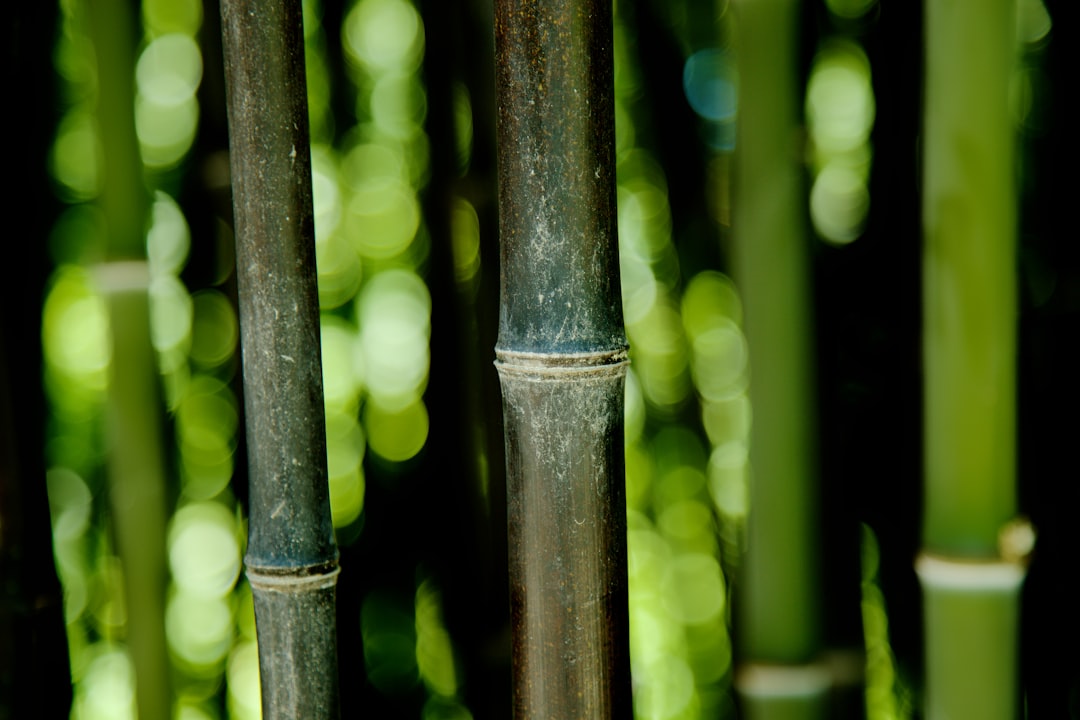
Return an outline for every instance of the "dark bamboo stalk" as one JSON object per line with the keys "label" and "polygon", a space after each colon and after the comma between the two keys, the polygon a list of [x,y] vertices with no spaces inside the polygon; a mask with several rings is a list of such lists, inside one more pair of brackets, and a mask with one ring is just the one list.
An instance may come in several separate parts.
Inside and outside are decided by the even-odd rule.
{"label": "dark bamboo stalk", "polygon": [[623,392],[627,350],[622,321],[615,212],[611,4],[602,0],[499,0],[495,5],[501,266],[500,330],[496,353],[503,395],[507,461],[509,560],[513,638],[513,706],[515,718],[630,718],[623,437]]}
{"label": "dark bamboo stalk", "polygon": [[264,718],[336,718],[339,714],[335,600],[338,561],[328,498],[325,434],[304,51],[300,1],[227,0],[221,4],[229,119],[250,485],[250,524],[246,566],[254,597]]}

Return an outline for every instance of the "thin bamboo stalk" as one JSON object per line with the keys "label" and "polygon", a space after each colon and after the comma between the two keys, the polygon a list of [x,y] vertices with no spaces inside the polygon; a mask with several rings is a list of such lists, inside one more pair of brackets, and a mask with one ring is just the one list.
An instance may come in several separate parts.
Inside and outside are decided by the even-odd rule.
{"label": "thin bamboo stalk", "polygon": [[228,105],[250,486],[247,574],[254,596],[264,718],[337,718],[339,713],[335,604],[338,558],[329,505],[307,105],[301,6],[300,0],[264,3],[253,0],[227,0],[221,4]]}
{"label": "thin bamboo stalk", "polygon": [[500,329],[496,352],[503,397],[507,461],[509,560],[513,638],[513,705],[515,718],[630,718],[623,426],[623,395],[627,350],[622,321],[615,213],[611,3],[600,0],[500,0],[495,4],[501,265]]}
{"label": "thin bamboo stalk", "polygon": [[1015,472],[1016,344],[1017,300],[1015,258],[1016,204],[1014,174],[1015,139],[1008,92],[1017,56],[1016,1],[935,0],[926,4],[927,59],[924,140],[924,331],[926,484],[923,553],[916,564],[924,594],[927,663],[926,716],[931,719],[953,717],[1011,718],[1017,716],[1017,623],[1023,552],[1008,545],[1017,533],[1005,532],[1016,511]]}
{"label": "thin bamboo stalk", "polygon": [[105,159],[102,189],[98,202],[108,227],[106,261],[96,269],[96,280],[107,301],[112,344],[106,410],[107,464],[112,525],[123,570],[127,638],[136,680],[136,706],[140,720],[171,716],[172,696],[164,622],[167,572],[165,537],[166,516],[164,442],[162,432],[159,380],[151,340],[148,290],[150,277],[145,252],[145,228],[149,196],[144,184],[134,120],[135,15],[131,6],[121,0],[105,0],[85,5],[98,69],[98,122]]}
{"label": "thin bamboo stalk", "polygon": [[800,114],[797,55],[799,4],[796,0],[741,0],[735,4],[740,85],[735,203],[735,267],[743,299],[750,356],[751,398],[754,414],[750,450],[751,470],[747,552],[739,585],[736,635],[742,660],[735,683],[748,718],[823,717],[826,713],[830,676],[819,660],[823,640],[817,508],[817,483],[813,433],[812,358],[808,249],[805,226],[805,204],[798,146]]}

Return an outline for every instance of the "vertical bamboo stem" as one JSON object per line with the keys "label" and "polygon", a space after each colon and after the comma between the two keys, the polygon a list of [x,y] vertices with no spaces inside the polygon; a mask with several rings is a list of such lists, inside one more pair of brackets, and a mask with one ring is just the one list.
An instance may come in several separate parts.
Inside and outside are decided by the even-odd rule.
{"label": "vertical bamboo stem", "polygon": [[127,636],[135,673],[138,717],[142,720],[171,716],[172,696],[164,622],[167,575],[165,537],[166,521],[164,447],[158,374],[150,336],[149,269],[145,259],[145,230],[148,202],[134,119],[135,14],[130,4],[119,0],[104,0],[86,6],[97,61],[98,81],[98,118],[105,160],[100,206],[108,228],[107,261],[97,269],[96,279],[107,300],[112,344],[106,414],[110,505],[116,544],[124,572]]}
{"label": "vertical bamboo stem", "polygon": [[1015,0],[935,0],[926,3],[927,60],[924,141],[924,243],[925,491],[924,552],[917,564],[926,607],[927,717],[1013,718],[1019,709],[1016,685],[1017,609],[1024,572],[1002,531],[1015,513],[1016,319],[1014,133],[1008,93],[1017,53]]}
{"label": "vertical bamboo stem", "polygon": [[500,330],[496,353],[502,387],[506,441],[510,579],[513,638],[513,706],[515,718],[630,718],[623,428],[623,393],[627,346],[622,321],[615,211],[611,4],[602,0],[500,0],[495,4],[500,198],[501,283]]}
{"label": "vertical bamboo stem", "polygon": [[329,507],[307,105],[301,1],[225,0],[222,11],[229,122],[250,478],[250,523],[246,567],[254,598],[260,661],[263,715],[267,718],[336,718],[339,714],[335,605],[338,559]]}
{"label": "vertical bamboo stem", "polygon": [[747,553],[740,585],[737,635],[742,660],[736,683],[748,718],[823,717],[831,678],[817,658],[822,649],[822,625],[813,417],[810,293],[799,141],[800,116],[797,51],[799,14],[797,0],[739,0],[736,9],[740,82],[735,209],[736,269],[743,296],[750,356],[752,408],[750,508]]}

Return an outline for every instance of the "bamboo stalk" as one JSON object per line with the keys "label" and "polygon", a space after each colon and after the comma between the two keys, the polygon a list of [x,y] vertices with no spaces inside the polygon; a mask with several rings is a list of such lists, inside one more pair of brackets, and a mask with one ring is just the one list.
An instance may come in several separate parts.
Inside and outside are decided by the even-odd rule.
{"label": "bamboo stalk", "polygon": [[499,0],[495,5],[501,266],[500,327],[496,355],[503,395],[507,461],[509,560],[513,638],[513,705],[515,718],[630,718],[623,426],[623,395],[627,350],[622,321],[615,212],[611,4],[602,0]]}
{"label": "bamboo stalk", "polygon": [[736,10],[740,83],[735,206],[735,268],[742,293],[750,351],[751,399],[754,415],[750,448],[751,470],[747,552],[739,587],[736,634],[742,659],[735,683],[748,718],[820,717],[826,715],[830,676],[819,660],[823,641],[817,508],[817,484],[813,434],[812,361],[809,273],[805,224],[805,204],[798,143],[800,123],[797,46],[799,14],[797,0],[739,0]]}
{"label": "bamboo stalk", "polygon": [[337,718],[339,713],[335,604],[338,559],[329,506],[307,106],[301,9],[300,0],[264,3],[253,0],[227,0],[221,4],[228,105],[250,482],[250,522],[246,566],[255,606],[264,718]]}
{"label": "bamboo stalk", "polygon": [[926,708],[929,719],[961,716],[1010,719],[1018,713],[1016,650],[1019,593],[1024,574],[1019,552],[1001,545],[1011,536],[1003,532],[1016,512],[1015,481],[1016,338],[1017,302],[1015,259],[1016,204],[1014,174],[1015,138],[1008,94],[1017,55],[1015,0],[936,0],[926,3],[927,62],[924,140],[924,254],[925,484],[924,550],[916,565],[924,592],[927,665]]}
{"label": "bamboo stalk", "polygon": [[150,336],[149,273],[145,252],[145,229],[149,196],[145,186],[134,121],[135,16],[130,5],[122,0],[104,0],[86,6],[98,69],[98,119],[105,162],[101,195],[98,200],[108,228],[106,261],[96,269],[95,278],[107,302],[112,343],[106,411],[107,464],[112,525],[124,574],[127,640],[135,672],[137,713],[141,720],[171,716],[172,696],[164,622],[167,573],[165,538],[166,515],[164,446],[158,374]]}

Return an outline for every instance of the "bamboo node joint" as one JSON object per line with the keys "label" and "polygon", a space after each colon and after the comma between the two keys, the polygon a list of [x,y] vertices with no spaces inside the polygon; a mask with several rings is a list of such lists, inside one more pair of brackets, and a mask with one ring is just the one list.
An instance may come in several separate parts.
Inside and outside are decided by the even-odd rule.
{"label": "bamboo node joint", "polygon": [[954,558],[930,554],[923,552],[917,558],[915,564],[916,573],[925,589],[949,590],[961,592],[998,592],[1009,593],[1015,591],[1023,582],[1026,572],[1025,564],[1012,560],[994,559],[986,560],[974,558]]}
{"label": "bamboo node joint", "polygon": [[336,561],[317,565],[294,568],[256,568],[248,566],[245,573],[250,585],[255,588],[279,592],[298,592],[335,587],[341,570]]}
{"label": "bamboo node joint", "polygon": [[625,373],[629,361],[627,349],[623,347],[618,349],[576,353],[546,353],[515,351],[496,348],[495,366],[500,374],[549,377],[584,376],[619,376]]}

